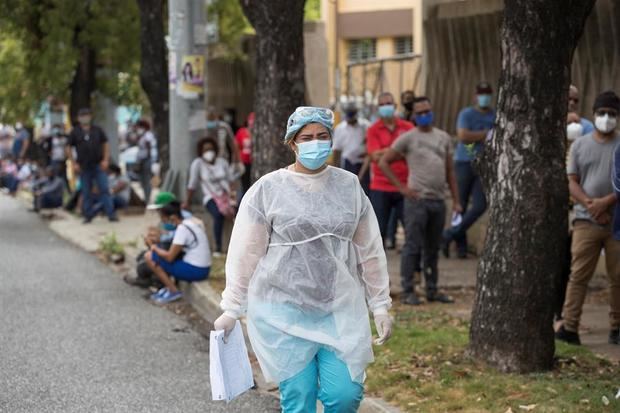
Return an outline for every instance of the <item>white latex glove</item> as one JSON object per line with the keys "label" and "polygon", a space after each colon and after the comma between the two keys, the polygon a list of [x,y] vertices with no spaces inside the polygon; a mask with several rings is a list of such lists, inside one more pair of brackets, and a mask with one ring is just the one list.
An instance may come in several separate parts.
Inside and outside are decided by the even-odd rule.
{"label": "white latex glove", "polygon": [[223,314],[215,320],[214,325],[215,330],[225,330],[224,339],[225,344],[230,333],[234,328],[236,324],[236,320],[235,318],[225,314]]}
{"label": "white latex glove", "polygon": [[392,319],[387,312],[387,310],[383,311],[376,311],[374,315],[374,319],[378,337],[378,338],[373,341],[377,345],[381,345],[385,343],[390,337],[392,333]]}

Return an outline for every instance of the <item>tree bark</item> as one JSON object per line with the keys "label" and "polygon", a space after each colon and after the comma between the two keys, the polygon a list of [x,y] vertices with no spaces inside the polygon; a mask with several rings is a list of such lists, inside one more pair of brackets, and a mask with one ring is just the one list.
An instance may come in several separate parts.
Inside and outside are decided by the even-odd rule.
{"label": "tree bark", "polygon": [[496,125],[493,138],[486,146],[478,165],[490,206],[490,217],[486,242],[479,268],[470,335],[470,352],[476,357],[506,372],[530,372],[552,368],[555,347],[552,325],[556,283],[559,278],[567,234],[568,187],[565,169],[567,93],[571,77],[570,69],[573,53],[595,0],[506,0],[501,35],[502,69],[499,92]]}
{"label": "tree bark", "polygon": [[74,124],[77,120],[77,114],[80,108],[91,108],[91,99],[93,94],[96,89],[96,51],[90,47],[85,45],[80,47],[78,62],[71,85],[70,102],[70,118]]}
{"label": "tree bark", "polygon": [[256,117],[253,136],[253,178],[257,179],[269,172],[284,166],[293,161],[293,153],[282,143],[288,117],[297,106],[303,105],[305,88],[304,79],[304,61],[303,24],[305,0],[240,0],[244,13],[256,31],[256,76],[255,109]]}
{"label": "tree bark", "polygon": [[141,36],[141,60],[140,79],[142,87],[148,98],[151,109],[153,125],[153,130],[157,139],[159,152],[159,158],[162,169],[162,175],[169,167],[169,124],[168,83],[167,62],[164,23],[164,6],[165,0],[137,0],[140,11],[141,24],[140,28]]}

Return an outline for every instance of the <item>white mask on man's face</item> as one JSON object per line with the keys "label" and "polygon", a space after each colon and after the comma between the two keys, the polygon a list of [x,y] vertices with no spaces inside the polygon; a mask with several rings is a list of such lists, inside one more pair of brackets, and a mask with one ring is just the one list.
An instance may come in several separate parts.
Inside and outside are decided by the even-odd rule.
{"label": "white mask on man's face", "polygon": [[612,132],[616,128],[617,122],[617,117],[610,117],[609,114],[606,114],[602,116],[595,116],[595,123],[596,129],[605,134]]}
{"label": "white mask on man's face", "polygon": [[567,125],[567,137],[568,141],[575,141],[575,140],[583,135],[583,127],[580,123],[572,122]]}

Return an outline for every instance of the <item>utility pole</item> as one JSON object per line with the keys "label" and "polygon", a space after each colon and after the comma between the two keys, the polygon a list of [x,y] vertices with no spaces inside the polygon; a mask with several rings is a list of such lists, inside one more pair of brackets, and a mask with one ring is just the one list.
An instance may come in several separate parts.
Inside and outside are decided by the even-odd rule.
{"label": "utility pole", "polygon": [[[207,18],[206,14],[207,6],[205,0],[169,0],[168,4],[169,12],[169,35],[167,40],[169,53],[169,100],[170,108],[169,112],[170,120],[170,166],[163,183],[162,188],[167,191],[173,192],[181,199],[184,194],[187,182],[190,163],[195,156],[195,149],[200,130],[205,128],[205,105],[204,101],[206,94],[206,26]],[[200,92],[189,93],[183,88],[185,59],[189,56],[203,56],[201,67],[193,66],[193,74],[200,72],[204,80],[204,84],[198,85]]]}

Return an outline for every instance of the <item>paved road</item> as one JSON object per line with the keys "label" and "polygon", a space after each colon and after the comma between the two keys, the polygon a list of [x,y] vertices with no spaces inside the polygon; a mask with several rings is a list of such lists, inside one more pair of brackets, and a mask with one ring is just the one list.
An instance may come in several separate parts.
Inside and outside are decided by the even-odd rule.
{"label": "paved road", "polygon": [[149,304],[137,289],[127,287],[120,279],[94,257],[72,246],[54,235],[36,215],[26,212],[22,204],[0,194],[0,412],[277,412],[278,404],[273,397],[252,391],[229,404],[210,402],[208,355],[208,341],[187,328],[187,323],[170,312]]}

